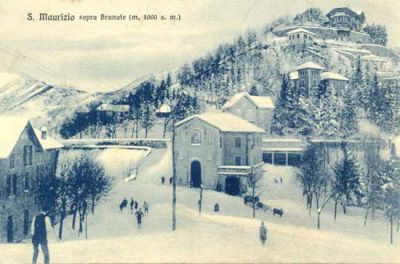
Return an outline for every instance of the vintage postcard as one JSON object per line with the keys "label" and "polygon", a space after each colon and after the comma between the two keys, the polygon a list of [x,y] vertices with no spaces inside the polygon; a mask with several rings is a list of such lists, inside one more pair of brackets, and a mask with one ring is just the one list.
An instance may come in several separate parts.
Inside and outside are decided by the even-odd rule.
{"label": "vintage postcard", "polygon": [[0,263],[396,263],[400,260],[400,0],[170,0],[18,0],[10,1],[0,0]]}

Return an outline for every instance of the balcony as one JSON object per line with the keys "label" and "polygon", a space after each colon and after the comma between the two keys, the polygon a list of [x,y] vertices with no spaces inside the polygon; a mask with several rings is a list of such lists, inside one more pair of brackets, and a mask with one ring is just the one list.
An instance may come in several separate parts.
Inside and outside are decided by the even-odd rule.
{"label": "balcony", "polygon": [[253,170],[263,165],[263,163],[261,163],[253,166],[243,166],[229,165],[219,166],[218,169],[218,175],[234,175],[247,176],[251,174]]}

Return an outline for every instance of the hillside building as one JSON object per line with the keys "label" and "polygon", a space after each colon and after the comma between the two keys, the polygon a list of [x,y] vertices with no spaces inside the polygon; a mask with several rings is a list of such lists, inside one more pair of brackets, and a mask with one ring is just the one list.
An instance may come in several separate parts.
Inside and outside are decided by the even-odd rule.
{"label": "hillside building", "polygon": [[342,7],[338,8],[335,8],[330,11],[326,16],[328,17],[329,21],[329,25],[340,30],[342,30],[342,33],[347,34],[348,34],[350,30],[356,31],[360,31],[365,21],[365,17],[363,13],[362,12],[358,13],[354,11],[348,7]]}
{"label": "hillside building", "polygon": [[122,105],[106,104],[102,104],[96,108],[96,110],[98,114],[98,118],[103,119],[101,118],[114,117],[119,119],[123,119],[127,117],[129,113],[130,107],[129,105]]}
{"label": "hillside building", "polygon": [[325,68],[318,64],[310,61],[303,64],[297,67],[295,71],[289,73],[289,78],[293,87],[299,91],[303,91],[305,97],[314,96],[319,89],[320,83],[325,82],[326,86],[333,86],[338,94],[342,92],[348,83],[349,79],[337,73],[326,71],[325,72]]}
{"label": "hillside building", "polygon": [[216,112],[208,112],[203,114],[191,116],[177,123],[175,129],[174,160],[176,168],[177,183],[195,188],[216,189],[219,187],[228,194],[233,195],[237,195],[247,192],[248,180],[253,174],[256,177],[261,177],[262,173],[262,135],[266,131],[230,113]]}
{"label": "hillside building", "polygon": [[30,122],[21,118],[0,116],[0,126],[2,130],[0,141],[0,242],[18,242],[29,236],[30,230],[30,222],[33,216],[39,212],[39,206],[35,194],[35,190],[41,181],[55,176],[58,157],[60,148],[63,148],[62,144],[51,138],[47,134],[47,130],[43,128],[41,131],[34,130]]}
{"label": "hillside building", "polygon": [[272,118],[274,106],[273,102],[271,98],[267,96],[254,96],[250,95],[246,92],[242,92],[235,95],[228,101],[224,105],[222,108],[224,112],[229,112],[265,130],[266,134],[271,134],[271,130]]}
{"label": "hillside building", "polygon": [[288,40],[288,44],[295,48],[302,48],[307,47],[313,45],[316,34],[310,31],[306,30],[302,28],[299,28],[288,32],[287,35]]}

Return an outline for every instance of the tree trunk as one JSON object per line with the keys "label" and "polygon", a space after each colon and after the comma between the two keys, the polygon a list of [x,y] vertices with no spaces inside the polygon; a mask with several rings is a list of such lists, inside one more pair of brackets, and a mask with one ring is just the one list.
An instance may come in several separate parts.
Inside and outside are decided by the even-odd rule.
{"label": "tree trunk", "polygon": [[318,231],[320,228],[320,216],[321,212],[318,208],[318,212],[317,227]]}
{"label": "tree trunk", "polygon": [[337,208],[338,202],[339,201],[335,200],[334,211],[334,219],[336,222],[337,214]]}
{"label": "tree trunk", "polygon": [[87,241],[88,235],[88,215],[86,215],[85,224],[85,238]]}
{"label": "tree trunk", "polygon": [[393,217],[391,213],[390,216],[390,243],[393,244]]}
{"label": "tree trunk", "polygon": [[60,219],[59,232],[58,236],[60,240],[62,239],[63,227],[64,220],[66,215],[66,202],[63,198],[62,203],[62,205]]}
{"label": "tree trunk", "polygon": [[95,198],[93,195],[92,200],[92,204],[91,208],[92,214],[94,214],[95,204]]}
{"label": "tree trunk", "polygon": [[369,211],[367,210],[365,214],[364,221],[364,225],[365,227],[367,222],[368,216]]}
{"label": "tree trunk", "polygon": [[342,205],[343,209],[343,213],[346,214],[346,206],[344,205]]}
{"label": "tree trunk", "polygon": [[168,123],[166,117],[164,121],[163,133],[163,137],[165,140],[165,137],[167,126]]}
{"label": "tree trunk", "polygon": [[375,211],[374,207],[372,210],[371,219],[372,220],[374,220]]}
{"label": "tree trunk", "polygon": [[75,230],[76,219],[77,213],[77,208],[75,205],[73,212],[72,227],[73,230]]}

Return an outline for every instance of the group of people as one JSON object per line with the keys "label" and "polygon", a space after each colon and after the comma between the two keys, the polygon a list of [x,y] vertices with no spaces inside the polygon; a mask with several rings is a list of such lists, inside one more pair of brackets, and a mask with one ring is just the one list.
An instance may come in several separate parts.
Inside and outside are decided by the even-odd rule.
{"label": "group of people", "polygon": [[[149,212],[149,203],[146,201],[144,201],[142,207],[139,207],[139,203],[132,198],[134,197],[131,197],[131,199],[129,203],[130,208],[130,212],[133,214],[134,213],[136,217],[137,223],[137,228],[139,229],[141,228],[142,220],[143,216],[148,214]],[[120,208],[121,213],[122,212],[124,208],[128,206],[128,201],[125,197],[120,204],[119,206]],[[142,209],[143,207],[143,211]],[[135,213],[134,212],[135,209]]]}
{"label": "group of people", "polygon": [[[161,184],[164,185],[165,183],[166,178],[163,176],[161,178]],[[173,177],[170,177],[169,180],[169,184],[172,184],[173,182]]]}

